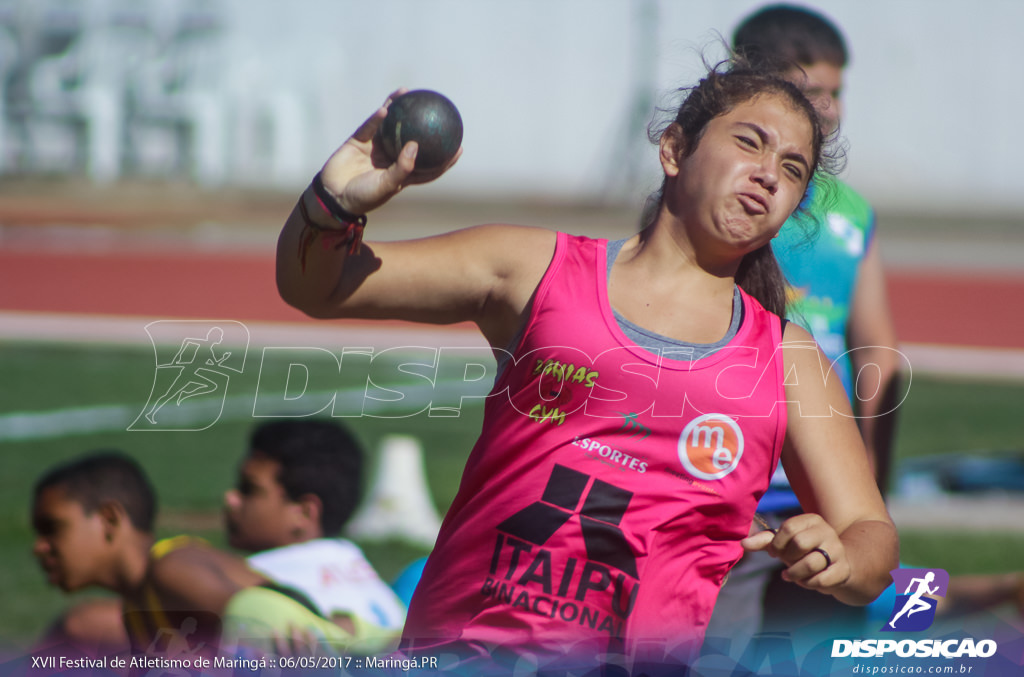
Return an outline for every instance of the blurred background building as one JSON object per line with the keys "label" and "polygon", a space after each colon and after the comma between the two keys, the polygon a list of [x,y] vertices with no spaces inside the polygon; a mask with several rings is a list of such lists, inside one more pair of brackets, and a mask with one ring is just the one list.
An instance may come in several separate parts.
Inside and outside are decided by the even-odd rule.
{"label": "blurred background building", "polygon": [[[185,178],[209,189],[230,185],[293,190],[303,184],[330,152],[397,86],[432,88],[447,94],[461,109],[466,127],[461,168],[436,185],[434,194],[457,198],[524,197],[572,201],[636,201],[656,187],[659,167],[645,131],[657,106],[672,106],[672,92],[701,74],[701,55],[716,61],[738,19],[762,3],[743,0],[265,0],[0,0],[0,176],[85,176],[100,184],[127,179]],[[951,210],[1019,214],[1020,175],[1013,131],[1024,104],[1016,43],[1024,24],[1024,2],[1007,0],[822,0],[811,4],[837,20],[852,47],[844,132],[851,150],[846,178],[881,208],[941,213]]]}

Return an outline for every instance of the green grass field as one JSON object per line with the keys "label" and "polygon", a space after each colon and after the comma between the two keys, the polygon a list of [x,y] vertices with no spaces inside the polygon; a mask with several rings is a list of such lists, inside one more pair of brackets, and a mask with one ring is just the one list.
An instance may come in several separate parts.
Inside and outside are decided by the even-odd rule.
{"label": "green grass field", "polygon": [[[32,484],[36,476],[58,460],[95,448],[114,447],[136,454],[152,477],[160,496],[159,536],[191,531],[223,545],[219,522],[221,495],[231,484],[253,420],[251,402],[257,390],[257,369],[249,369],[230,382],[230,396],[250,405],[226,414],[206,430],[166,432],[125,431],[125,425],[103,424],[103,412],[112,409],[139,414],[153,386],[154,358],[150,348],[0,343],[0,501],[0,595],[5,613],[0,614],[0,645],[23,647],[69,602],[59,591],[48,589],[30,553],[32,540],[28,512]],[[1024,401],[1024,383],[989,383],[916,377],[901,411],[897,442],[897,461],[923,455],[955,451],[1024,449],[1024,430],[1020,423],[1020,402]],[[479,430],[481,406],[464,405],[460,417],[419,415],[346,419],[372,453],[383,436],[394,432],[419,436],[425,448],[427,480],[438,510],[443,512],[457,491],[461,468]],[[1024,560],[1024,534],[952,533],[937,524],[935,530],[917,529],[903,533],[903,560],[947,569],[952,573],[1005,571]],[[384,577],[393,578],[407,562],[425,552],[421,548],[397,542],[362,543],[367,553]],[[58,412],[49,418],[24,420],[27,432],[17,433],[11,422],[13,413]],[[96,432],[58,432],[53,421],[70,421],[81,427],[83,421],[96,423]],[[329,390],[346,387],[336,376],[315,384],[323,375],[311,375],[310,389]],[[389,368],[395,384],[423,381]],[[287,368],[287,364],[263,364],[263,374]]]}

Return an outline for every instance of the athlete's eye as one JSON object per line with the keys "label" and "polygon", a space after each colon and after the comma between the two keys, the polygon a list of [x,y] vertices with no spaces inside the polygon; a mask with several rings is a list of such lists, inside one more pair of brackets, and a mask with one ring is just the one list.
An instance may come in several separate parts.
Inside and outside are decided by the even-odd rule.
{"label": "athlete's eye", "polygon": [[802,180],[803,176],[803,172],[799,165],[791,164],[787,164],[783,166],[785,170],[793,179]]}
{"label": "athlete's eye", "polygon": [[757,148],[758,146],[755,140],[749,137],[740,135],[736,137],[739,142],[743,145],[752,148]]}

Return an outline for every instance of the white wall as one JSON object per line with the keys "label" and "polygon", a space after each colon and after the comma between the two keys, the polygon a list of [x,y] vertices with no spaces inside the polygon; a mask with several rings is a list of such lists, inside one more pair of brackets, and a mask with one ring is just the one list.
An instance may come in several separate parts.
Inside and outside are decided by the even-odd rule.
{"label": "white wall", "polygon": [[[310,173],[395,86],[430,87],[446,93],[459,107],[465,119],[464,157],[452,173],[430,188],[438,194],[506,195],[580,199],[635,198],[656,183],[655,158],[640,129],[647,117],[635,114],[699,75],[700,49],[717,56],[715,30],[728,37],[740,17],[763,3],[742,0],[469,0],[226,0],[230,27],[229,74],[251,94],[289,87],[312,105],[302,152]],[[1019,197],[1024,184],[1016,157],[1015,133],[1024,105],[1024,81],[1017,68],[1019,32],[1024,28],[1024,2],[1013,0],[821,0],[813,5],[838,21],[848,39],[854,59],[847,73],[845,133],[851,146],[847,178],[880,206],[932,211],[989,209],[1020,214]]]}

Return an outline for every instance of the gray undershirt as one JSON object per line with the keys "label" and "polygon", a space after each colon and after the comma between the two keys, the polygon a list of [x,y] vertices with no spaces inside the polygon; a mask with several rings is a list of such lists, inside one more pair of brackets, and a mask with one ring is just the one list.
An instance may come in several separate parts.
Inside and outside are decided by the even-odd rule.
{"label": "gray undershirt", "polygon": [[[732,317],[730,325],[724,337],[716,342],[708,344],[691,343],[670,338],[650,331],[631,322],[613,309],[614,316],[621,330],[632,342],[650,352],[674,359],[687,360],[695,360],[704,358],[728,344],[737,333],[742,320],[743,306],[738,287],[734,287]],[[621,249],[627,240],[608,241],[607,248],[607,269],[609,279],[612,267]]]}
{"label": "gray undershirt", "polygon": [[[724,337],[714,343],[704,344],[685,342],[661,335],[643,328],[628,320],[613,308],[612,311],[619,327],[629,340],[650,353],[671,359],[690,361],[705,358],[726,345],[734,338],[742,321],[743,313],[743,306],[738,287],[734,287],[734,291],[731,323]],[[607,242],[607,277],[610,277],[611,269],[626,239]],[[508,350],[498,355],[497,374],[496,378],[500,377],[511,357],[511,350],[519,341],[522,335],[522,328],[509,344]]]}

